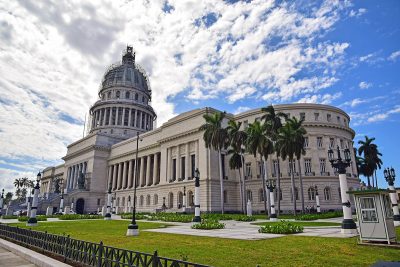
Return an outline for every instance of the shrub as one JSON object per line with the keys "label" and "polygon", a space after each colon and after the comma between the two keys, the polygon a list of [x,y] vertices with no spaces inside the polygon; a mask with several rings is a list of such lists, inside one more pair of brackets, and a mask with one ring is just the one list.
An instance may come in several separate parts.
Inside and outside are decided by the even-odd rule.
{"label": "shrub", "polygon": [[[47,221],[47,217],[43,215],[40,215],[36,216],[37,221]],[[25,222],[29,220],[29,217],[25,216],[20,216],[19,218],[18,216],[18,221],[23,222]]]}
{"label": "shrub", "polygon": [[225,228],[225,224],[223,223],[221,223],[215,220],[205,219],[204,219],[200,222],[202,223],[197,223],[192,225],[191,228],[194,229],[208,230],[215,229],[221,229]]}
{"label": "shrub", "polygon": [[253,216],[242,215],[238,216],[235,216],[235,220],[238,221],[244,221],[248,222],[250,221],[254,221],[257,219]]}
{"label": "shrub", "polygon": [[60,215],[59,218],[61,220],[72,220],[89,219],[100,219],[104,218],[100,215],[90,215],[72,214],[66,214],[64,215]]}
{"label": "shrub", "polygon": [[325,219],[329,218],[342,217],[343,215],[344,214],[340,211],[336,211],[332,212],[328,212],[319,214],[305,214],[297,216],[296,217],[295,219],[298,220],[311,221],[309,220]]}
{"label": "shrub", "polygon": [[16,219],[19,217],[16,215],[4,215],[3,214],[2,219]]}
{"label": "shrub", "polygon": [[296,225],[293,224],[288,221],[283,220],[279,222],[272,225],[267,225],[263,226],[259,229],[259,233],[264,233],[283,234],[292,234],[299,233],[303,232],[304,228],[302,226]]}

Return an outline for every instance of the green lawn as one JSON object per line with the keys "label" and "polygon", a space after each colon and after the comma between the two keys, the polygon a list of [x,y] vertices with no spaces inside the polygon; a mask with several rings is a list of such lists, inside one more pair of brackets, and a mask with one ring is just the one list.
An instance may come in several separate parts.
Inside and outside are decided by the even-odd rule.
{"label": "green lawn", "polygon": [[[342,225],[339,223],[329,222],[325,222],[307,221],[290,221],[291,224],[305,227],[309,227],[328,226],[338,226]],[[257,223],[253,223],[251,224],[260,225],[272,225],[278,223],[276,222],[259,222]]]}
{"label": "green lawn", "polygon": [[[119,221],[89,220],[91,221],[45,222],[40,223],[33,229],[60,234],[69,234],[75,238],[96,242],[103,241],[105,245],[151,253],[158,249],[159,255],[179,259],[186,258],[189,261],[217,266],[260,266],[369,266],[379,260],[393,261],[400,260],[399,250],[378,247],[358,246],[356,238],[331,238],[292,236],[288,236],[266,240],[251,241],[180,235],[156,233],[141,231],[139,237],[125,237],[128,221]],[[139,226],[141,230],[150,228],[165,227],[166,224],[139,222]],[[400,230],[398,226],[397,233],[400,239]],[[15,224],[24,228],[26,224]]]}

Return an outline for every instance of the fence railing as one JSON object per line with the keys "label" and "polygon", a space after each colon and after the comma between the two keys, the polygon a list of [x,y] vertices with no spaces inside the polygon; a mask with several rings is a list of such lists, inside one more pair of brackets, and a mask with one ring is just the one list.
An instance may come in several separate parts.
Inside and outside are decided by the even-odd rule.
{"label": "fence railing", "polygon": [[8,240],[26,247],[31,248],[43,253],[49,253],[63,258],[65,262],[75,262],[86,266],[109,267],[209,267],[209,266],[158,256],[157,250],[152,254],[105,246],[102,242],[96,243],[70,238],[69,236],[56,235],[43,232],[0,224],[0,238]]}

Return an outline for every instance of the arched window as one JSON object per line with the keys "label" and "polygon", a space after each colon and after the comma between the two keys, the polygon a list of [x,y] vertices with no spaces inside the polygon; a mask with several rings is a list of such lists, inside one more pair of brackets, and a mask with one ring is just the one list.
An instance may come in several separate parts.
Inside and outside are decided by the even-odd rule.
{"label": "arched window", "polygon": [[194,206],[194,195],[192,191],[188,191],[188,203],[189,207]]}
{"label": "arched window", "polygon": [[147,195],[146,200],[146,206],[150,206],[151,200],[151,199],[150,195]]}
{"label": "arched window", "polygon": [[120,91],[116,91],[116,98],[119,99],[120,97]]}
{"label": "arched window", "polygon": [[331,200],[331,191],[329,187],[325,187],[324,190],[324,199],[327,201]]}
{"label": "arched window", "polygon": [[135,97],[136,102],[138,99],[138,94],[136,92]]}
{"label": "arched window", "polygon": [[143,95],[142,97],[142,101],[144,104],[145,100],[145,97]]}
{"label": "arched window", "polygon": [[107,98],[110,99],[111,99],[111,92],[108,92],[108,94]]}
{"label": "arched window", "polygon": [[223,191],[224,197],[224,203],[228,203],[228,195],[226,190]]}
{"label": "arched window", "polygon": [[264,200],[264,193],[263,189],[259,189],[259,202],[263,202]]}
{"label": "arched window", "polygon": [[119,206],[120,204],[120,198],[118,197],[116,202],[116,206]]}
{"label": "arched window", "polygon": [[279,190],[280,199],[280,200],[284,199],[282,197],[282,191],[280,190],[278,189],[280,188],[275,188],[274,193],[274,200],[276,201],[278,199],[277,196]]}
{"label": "arched window", "polygon": [[156,193],[153,197],[153,203],[154,205],[158,205],[158,196]]}
{"label": "arched window", "polygon": [[[295,193],[296,201],[299,200],[298,188],[296,186],[295,188]],[[293,198],[292,189],[290,189],[291,196],[291,200],[293,203]]]}
{"label": "arched window", "polygon": [[122,201],[121,206],[125,206],[125,197],[122,197]]}
{"label": "arched window", "polygon": [[247,202],[249,199],[252,203],[253,200],[252,195],[252,191],[251,190],[247,190]]}
{"label": "arched window", "polygon": [[171,208],[169,209],[173,208],[173,201],[174,197],[173,199],[173,194],[174,193],[170,192],[168,198],[168,208]]}
{"label": "arched window", "polygon": [[144,197],[142,194],[140,197],[139,205],[142,206],[143,206],[144,202]]}
{"label": "arched window", "polygon": [[125,98],[128,99],[130,98],[130,93],[128,90],[125,94]]}
{"label": "arched window", "polygon": [[308,190],[308,199],[311,200],[315,200],[315,189],[314,187],[310,187]]}
{"label": "arched window", "polygon": [[183,204],[183,194],[182,192],[178,192],[177,202],[177,206],[179,210],[182,206]]}

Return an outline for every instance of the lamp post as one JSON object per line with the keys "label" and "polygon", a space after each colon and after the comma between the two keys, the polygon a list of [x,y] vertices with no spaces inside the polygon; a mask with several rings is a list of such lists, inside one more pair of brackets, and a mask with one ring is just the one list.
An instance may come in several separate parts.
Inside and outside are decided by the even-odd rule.
{"label": "lamp post", "polygon": [[388,168],[384,170],[384,176],[387,182],[388,182],[389,188],[391,191],[395,191],[392,193],[390,193],[390,196],[392,204],[393,214],[393,219],[396,225],[400,225],[400,218],[399,209],[396,196],[394,184],[395,178],[395,172],[394,168]]}
{"label": "lamp post", "polygon": [[30,213],[30,217],[27,222],[27,226],[36,226],[37,224],[37,219],[36,217],[38,205],[38,197],[40,188],[39,183],[41,178],[41,174],[40,171],[37,175],[37,182],[35,187],[34,188],[34,194],[33,198],[31,211]]}
{"label": "lamp post", "polygon": [[63,213],[64,205],[64,190],[63,179],[59,180],[60,182],[60,184],[59,184],[61,188],[61,196],[60,203],[59,212],[62,213]]}
{"label": "lamp post", "polygon": [[117,213],[116,208],[117,208],[116,205],[116,192],[114,192],[112,199],[112,214],[116,214]]}
{"label": "lamp post", "polygon": [[184,185],[183,196],[183,202],[182,200],[183,204],[183,213],[186,213],[186,188]]}
{"label": "lamp post", "polygon": [[317,210],[317,214],[320,214],[321,213],[320,206],[320,201],[318,192],[318,188],[316,184],[315,187],[315,195]]}
{"label": "lamp post", "polygon": [[125,212],[127,213],[131,212],[131,196],[128,196],[127,209]]}
{"label": "lamp post", "polygon": [[110,182],[107,194],[107,206],[106,213],[104,217],[104,220],[111,220],[111,207],[112,201],[111,184],[111,180]]}
{"label": "lamp post", "polygon": [[139,132],[137,132],[136,148],[135,163],[135,170],[134,187],[133,206],[132,220],[130,224],[128,225],[127,234],[125,235],[130,236],[135,236],[139,235],[139,228],[136,222],[136,192],[137,184],[136,182],[138,178],[138,157],[139,137]]}
{"label": "lamp post", "polygon": [[[276,221],[277,219],[276,213],[275,210],[274,190],[276,187],[276,183],[274,179],[269,179],[267,182],[267,188],[269,192],[270,200],[270,208],[271,206],[270,219],[272,221]],[[280,197],[279,195],[278,193],[278,197]]]}
{"label": "lamp post", "polygon": [[0,199],[0,216],[2,216],[2,212],[4,204],[4,189],[2,189],[2,193]]}
{"label": "lamp post", "polygon": [[339,182],[340,184],[343,214],[344,217],[342,222],[341,231],[344,234],[357,234],[357,227],[352,217],[351,205],[348,193],[347,194],[348,188],[346,174],[346,168],[350,166],[351,157],[349,148],[344,149],[344,160],[341,157],[339,146],[337,146],[337,158],[334,158],[334,151],[331,149],[328,150],[328,157],[332,167],[337,169],[339,174]]}
{"label": "lamp post", "polygon": [[195,217],[193,218],[193,222],[197,222],[195,223],[201,222],[200,211],[200,173],[198,169],[199,168],[196,168],[195,173],[195,204]]}

